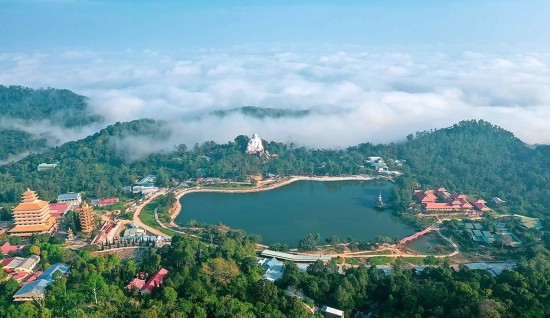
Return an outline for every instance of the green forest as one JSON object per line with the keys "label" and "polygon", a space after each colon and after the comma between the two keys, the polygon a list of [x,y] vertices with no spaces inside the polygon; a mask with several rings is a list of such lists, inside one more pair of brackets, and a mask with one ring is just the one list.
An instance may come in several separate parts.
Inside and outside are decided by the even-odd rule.
{"label": "green forest", "polygon": [[[196,239],[175,235],[171,244],[157,250],[139,243],[145,251],[140,259],[122,260],[116,255],[91,256],[89,251],[73,251],[45,241],[36,240],[23,253],[40,255],[43,268],[59,261],[72,265],[69,274],[47,287],[45,300],[35,302],[13,303],[12,296],[20,286],[12,279],[0,283],[0,317],[17,318],[40,317],[233,317],[312,317],[304,304],[311,306],[327,305],[344,310],[347,317],[353,317],[358,311],[367,312],[375,308],[380,317],[481,317],[547,317],[550,313],[549,293],[550,289],[550,256],[548,235],[544,237],[544,244],[530,247],[514,271],[506,270],[495,278],[486,270],[471,270],[461,265],[456,273],[446,261],[418,272],[405,266],[405,262],[398,257],[389,275],[382,274],[374,267],[359,266],[346,271],[345,275],[339,274],[334,260],[325,265],[319,261],[310,265],[304,273],[293,263],[285,263],[285,271],[282,278],[274,283],[259,279],[265,271],[258,265],[254,244],[243,231],[217,232],[218,246],[210,246]],[[142,271],[150,275],[161,267],[166,268],[169,272],[162,285],[154,289],[150,296],[125,288],[136,274]],[[304,293],[308,298],[292,297],[292,293]]]}
{"label": "green forest", "polygon": [[[167,151],[145,155],[137,159],[128,155],[132,146],[119,142],[129,136],[142,138],[154,142],[160,142],[171,133],[161,121],[144,119],[125,123],[118,123],[82,140],[68,143],[42,153],[32,154],[15,163],[0,166],[0,202],[5,205],[15,204],[23,190],[28,187],[35,189],[45,200],[54,200],[58,194],[70,191],[82,191],[89,197],[102,197],[120,195],[123,186],[132,184],[136,179],[150,173],[157,174],[159,186],[169,186],[175,182],[197,177],[205,170],[207,176],[226,177],[242,181],[246,176],[269,172],[283,176],[294,175],[348,175],[370,172],[365,161],[368,156],[379,156],[385,158],[390,168],[394,170],[393,159],[407,159],[406,163],[399,169],[405,174],[397,179],[392,191],[392,202],[394,210],[398,214],[406,209],[414,189],[444,186],[449,190],[488,198],[497,196],[507,201],[510,212],[545,218],[550,203],[550,165],[548,145],[532,149],[507,131],[484,121],[463,121],[449,128],[412,134],[403,143],[377,144],[365,143],[339,150],[315,149],[264,141],[265,149],[279,157],[269,160],[244,153],[248,140],[248,136],[238,136],[224,145],[209,141],[189,147],[185,145],[178,145]],[[40,162],[57,162],[61,164],[54,170],[38,172],[36,168]]]}
{"label": "green forest", "polygon": [[0,113],[3,119],[0,123],[0,161],[14,161],[30,152],[42,152],[57,141],[47,134],[39,135],[22,130],[24,126],[31,131],[35,130],[31,127],[36,124],[65,128],[77,128],[104,121],[100,115],[90,115],[87,103],[87,99],[68,90],[62,90],[50,88],[37,90],[20,86],[6,86],[0,85]]}

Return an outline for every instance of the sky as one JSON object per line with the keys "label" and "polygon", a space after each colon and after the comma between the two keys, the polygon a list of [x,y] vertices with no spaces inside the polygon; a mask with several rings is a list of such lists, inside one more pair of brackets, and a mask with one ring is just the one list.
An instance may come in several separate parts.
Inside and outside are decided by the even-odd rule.
{"label": "sky", "polygon": [[[363,142],[390,142],[403,140],[409,132],[447,127],[463,119],[484,119],[510,130],[527,143],[550,143],[550,51],[550,7],[546,1],[467,0],[445,1],[418,0],[377,1],[154,1],[0,0],[0,85],[66,88],[89,97],[92,112],[104,115],[109,123],[147,117],[165,120],[174,133],[166,145],[150,146],[155,149],[181,143],[193,144],[207,140],[226,142],[241,134],[259,133],[262,138],[314,147],[340,148]],[[241,106],[250,106],[312,110],[312,115],[302,119],[256,120],[237,115],[222,119],[206,116],[199,120],[189,120],[193,115]],[[75,140],[91,133],[89,129],[78,132],[57,131],[58,136]],[[24,129],[38,133],[52,127],[45,123]]]}

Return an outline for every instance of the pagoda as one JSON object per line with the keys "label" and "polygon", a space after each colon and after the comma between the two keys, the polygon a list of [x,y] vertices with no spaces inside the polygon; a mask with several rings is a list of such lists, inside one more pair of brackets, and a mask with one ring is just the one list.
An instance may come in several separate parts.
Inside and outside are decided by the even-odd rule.
{"label": "pagoda", "polygon": [[48,233],[52,234],[57,227],[56,220],[51,215],[49,204],[49,202],[40,200],[35,191],[27,190],[22,197],[21,202],[13,211],[13,216],[16,226],[7,232],[11,235],[25,237],[29,237],[35,234],[41,234]]}
{"label": "pagoda", "polygon": [[70,241],[74,240],[74,236],[73,232],[71,228],[69,228],[68,231],[67,239],[66,240]]}
{"label": "pagoda", "polygon": [[79,216],[82,232],[87,234],[91,234],[91,233],[95,228],[94,212],[93,207],[89,205],[85,201],[82,203],[82,207],[79,210]]}

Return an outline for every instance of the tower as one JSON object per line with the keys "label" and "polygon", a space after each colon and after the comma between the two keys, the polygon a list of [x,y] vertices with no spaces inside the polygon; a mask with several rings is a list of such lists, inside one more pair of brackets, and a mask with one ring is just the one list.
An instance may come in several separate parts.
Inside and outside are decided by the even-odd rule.
{"label": "tower", "polygon": [[79,210],[79,217],[82,230],[83,233],[90,234],[95,228],[94,211],[92,206],[89,206],[85,201],[82,203],[82,207]]}
{"label": "tower", "polygon": [[71,241],[74,240],[74,235],[71,228],[70,229],[69,227],[68,232],[67,240]]}
{"label": "tower", "polygon": [[51,215],[49,204],[49,202],[40,200],[36,192],[29,189],[22,195],[21,203],[13,210],[13,216],[16,226],[7,233],[17,236],[28,237],[36,234],[53,233],[57,226],[56,220]]}

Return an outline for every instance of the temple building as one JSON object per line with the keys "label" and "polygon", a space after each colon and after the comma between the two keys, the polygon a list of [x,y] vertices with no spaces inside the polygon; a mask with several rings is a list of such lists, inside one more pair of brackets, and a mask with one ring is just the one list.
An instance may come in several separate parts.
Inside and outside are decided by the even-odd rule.
{"label": "temple building", "polygon": [[13,216],[16,226],[7,232],[11,235],[25,237],[29,237],[35,234],[41,234],[48,233],[52,234],[57,227],[56,220],[51,215],[49,204],[49,202],[40,200],[35,191],[28,190],[23,194],[21,202],[13,211]]}
{"label": "temple building", "polygon": [[94,216],[95,218],[93,207],[89,205],[84,201],[81,208],[79,210],[78,208],[80,222],[83,234],[84,233],[90,234],[95,228],[95,221]]}

